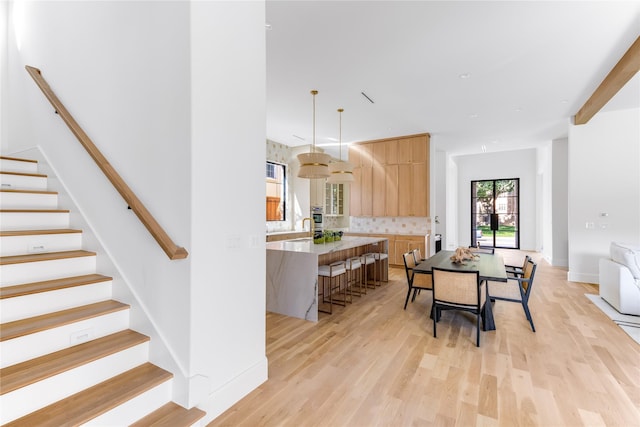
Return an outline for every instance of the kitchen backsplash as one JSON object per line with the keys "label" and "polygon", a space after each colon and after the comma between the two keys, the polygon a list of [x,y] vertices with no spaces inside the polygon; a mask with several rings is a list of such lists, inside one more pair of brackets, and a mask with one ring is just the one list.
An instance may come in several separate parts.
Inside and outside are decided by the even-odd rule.
{"label": "kitchen backsplash", "polygon": [[392,234],[416,234],[421,235],[430,234],[430,218],[426,217],[350,217],[350,222],[349,231],[356,233],[369,233]]}
{"label": "kitchen backsplash", "polygon": [[266,144],[266,157],[267,161],[271,161],[276,162],[282,164],[288,164],[292,156],[291,149],[290,147],[267,139]]}

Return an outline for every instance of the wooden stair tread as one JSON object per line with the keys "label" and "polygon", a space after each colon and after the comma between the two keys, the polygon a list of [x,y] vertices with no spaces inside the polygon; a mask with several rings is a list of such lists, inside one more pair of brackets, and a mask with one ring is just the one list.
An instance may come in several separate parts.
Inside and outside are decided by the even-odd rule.
{"label": "wooden stair tread", "polygon": [[20,158],[5,156],[0,156],[0,159],[5,160],[20,161],[30,163],[38,163],[38,160]]}
{"label": "wooden stair tread", "polygon": [[0,237],[24,236],[33,235],[43,235],[62,234],[66,234],[81,233],[84,231],[77,229],[46,229],[42,230],[10,230],[0,231]]}
{"label": "wooden stair tread", "polygon": [[33,262],[48,261],[52,260],[73,258],[91,256],[96,256],[95,252],[80,250],[74,250],[70,251],[53,252],[33,254],[29,254],[9,256],[0,257],[0,266],[13,264]]}
{"label": "wooden stair tread", "polygon": [[113,278],[99,274],[89,274],[87,275],[77,276],[51,280],[30,283],[5,287],[0,289],[0,299],[10,298],[62,289],[102,282],[111,280]]}
{"label": "wooden stair tread", "polygon": [[35,194],[39,194],[56,195],[59,193],[55,191],[39,190],[17,189],[1,189],[0,192],[3,193],[20,193]]}
{"label": "wooden stair tread", "polygon": [[0,171],[0,174],[13,175],[26,176],[35,177],[46,178],[47,176],[48,175],[36,173],[17,172],[5,171]]}
{"label": "wooden stair tread", "polygon": [[172,374],[150,363],[145,363],[137,367],[103,382],[43,408],[7,424],[2,427],[22,427],[26,426],[53,427],[77,425],[85,423],[119,405],[172,378]]}
{"label": "wooden stair tread", "polygon": [[11,339],[69,324],[83,320],[111,313],[129,308],[129,305],[112,300],[109,300],[51,313],[5,323],[0,325],[0,342]]}
{"label": "wooden stair tread", "polygon": [[149,341],[149,337],[131,330],[125,330],[119,332],[39,357],[0,369],[0,376],[3,380],[0,384],[0,396],[18,389],[102,358],[142,343]]}
{"label": "wooden stair tread", "polygon": [[143,418],[128,427],[187,427],[192,425],[201,418],[205,416],[205,412],[197,408],[187,409],[173,402],[169,402]]}
{"label": "wooden stair tread", "polygon": [[70,211],[66,209],[1,209],[0,213],[69,213]]}

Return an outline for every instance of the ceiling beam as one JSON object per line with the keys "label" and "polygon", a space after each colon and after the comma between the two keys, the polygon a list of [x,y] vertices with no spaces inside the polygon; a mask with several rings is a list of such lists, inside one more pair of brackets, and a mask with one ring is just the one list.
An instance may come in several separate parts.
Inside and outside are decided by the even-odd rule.
{"label": "ceiling beam", "polygon": [[576,114],[574,121],[575,125],[585,124],[623,87],[640,69],[640,36],[635,41],[623,56],[605,78],[599,86]]}

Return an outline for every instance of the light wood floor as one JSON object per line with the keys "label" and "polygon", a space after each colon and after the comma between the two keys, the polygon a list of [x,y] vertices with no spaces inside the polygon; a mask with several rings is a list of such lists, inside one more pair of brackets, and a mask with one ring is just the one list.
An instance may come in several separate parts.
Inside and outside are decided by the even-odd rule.
{"label": "light wood floor", "polygon": [[[475,347],[475,320],[468,314],[444,311],[435,339],[429,316],[431,294],[423,292],[404,312],[402,308],[406,291],[404,270],[390,269],[390,281],[349,305],[321,318],[317,324],[271,313],[267,314],[267,354],[269,362],[269,380],[212,422],[209,426],[428,426],[433,425],[486,426],[640,426],[640,347],[585,297],[584,293],[598,293],[595,285],[566,282],[566,269],[554,268],[540,260],[530,303],[537,332],[532,332],[520,304],[496,301],[494,308],[497,331],[481,332],[481,348]],[[521,263],[521,253],[506,251],[506,262]]]}

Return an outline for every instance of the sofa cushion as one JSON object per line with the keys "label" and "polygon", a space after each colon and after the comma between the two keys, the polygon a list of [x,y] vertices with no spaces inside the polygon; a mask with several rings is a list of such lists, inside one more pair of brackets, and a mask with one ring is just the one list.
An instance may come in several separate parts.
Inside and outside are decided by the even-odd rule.
{"label": "sofa cushion", "polygon": [[610,248],[610,256],[612,260],[626,266],[630,271],[636,281],[640,280],[640,246],[616,242],[612,242]]}

